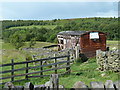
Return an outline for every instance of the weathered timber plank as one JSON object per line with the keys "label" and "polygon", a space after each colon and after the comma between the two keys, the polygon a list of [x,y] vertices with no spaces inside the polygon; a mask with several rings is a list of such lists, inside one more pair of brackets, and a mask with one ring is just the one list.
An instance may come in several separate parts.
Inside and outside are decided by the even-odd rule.
{"label": "weathered timber plank", "polygon": [[32,78],[39,77],[47,77],[51,75],[36,75],[34,76],[28,76],[28,78]]}
{"label": "weathered timber plank", "polygon": [[[43,66],[42,68],[43,63],[44,62],[40,61],[40,67],[41,65],[40,70],[41,71],[43,71]],[[43,72],[41,72],[40,75],[43,75]]]}
{"label": "weathered timber plank", "polygon": [[[47,58],[39,59],[28,61],[20,62],[14,63],[14,65],[23,64],[36,62],[41,61],[53,59],[58,58],[64,58],[69,56],[67,55],[64,56],[52,57]],[[9,64],[4,64],[0,65],[0,67],[7,66],[11,66],[13,64],[11,63],[7,63]]]}
{"label": "weathered timber plank", "polygon": [[[68,63],[67,61],[67,66],[71,65],[70,64],[69,60],[70,62],[70,56],[69,58],[70,52],[68,50],[68,55],[67,59]],[[66,70],[67,71],[69,71],[66,73],[70,74],[70,67],[67,67]]]}
{"label": "weathered timber plank", "polygon": [[[57,58],[55,58],[54,60],[54,64],[55,63],[57,63]],[[55,70],[55,74],[57,74],[57,70]],[[56,54],[54,54],[54,57],[56,57]],[[55,68],[57,68],[57,64],[55,66]]]}
{"label": "weathered timber plank", "polygon": [[[31,69],[43,67],[54,65],[65,63],[71,62],[69,61],[62,61],[60,62],[54,63],[45,65],[39,66],[30,67],[26,68],[14,69],[14,71],[18,71],[22,70]],[[11,70],[8,70],[0,72],[1,73],[8,73],[13,71]]]}
{"label": "weathered timber plank", "polygon": [[41,71],[33,72],[25,74],[13,75],[14,76],[4,77],[0,78],[1,79],[6,79],[14,77],[24,76],[28,75],[33,74],[44,72],[51,71],[58,69],[61,69],[66,68],[71,66],[64,66],[62,67],[54,68]]}
{"label": "weathered timber plank", "polygon": [[[28,70],[28,66],[29,68],[28,63],[26,63],[26,73],[30,72],[28,71],[29,69]],[[27,75],[25,77],[28,81],[28,75]],[[26,61],[28,61],[28,58],[26,58]]]}
{"label": "weathered timber plank", "polygon": [[[11,63],[12,63],[11,70],[12,70],[11,75],[12,76],[14,75],[14,60],[12,58]],[[14,77],[11,78],[11,81],[14,81]]]}

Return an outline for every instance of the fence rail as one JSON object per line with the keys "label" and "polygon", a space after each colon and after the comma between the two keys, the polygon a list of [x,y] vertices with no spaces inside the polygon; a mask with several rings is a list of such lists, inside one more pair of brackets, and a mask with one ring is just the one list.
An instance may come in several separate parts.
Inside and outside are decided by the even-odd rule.
{"label": "fence rail", "polygon": [[31,63],[41,61],[48,60],[52,59],[61,58],[69,57],[69,55],[65,55],[65,56],[51,57],[47,58],[39,59],[28,61],[21,62],[11,63],[13,62],[6,64],[4,64],[0,65],[0,67],[7,66],[9,66],[21,64]]}
{"label": "fence rail", "polygon": [[[0,74],[11,73],[11,75],[8,76],[0,77],[1,80],[4,80],[4,79],[11,79],[11,82],[21,81],[22,79],[21,80],[15,80],[15,77],[25,76],[25,79],[22,80],[28,80],[28,78],[33,78],[33,77],[45,77],[50,75],[45,75],[44,72],[48,72],[48,71],[54,71],[55,74],[60,74],[57,72],[59,69],[63,69],[66,68],[66,72],[70,73],[70,63],[71,61],[70,61],[70,55],[68,51],[68,55],[65,55],[65,56],[58,56],[56,57],[55,54],[54,57],[49,57],[49,58],[42,58],[43,59],[31,60],[31,61],[27,61],[27,58],[26,61],[23,62],[14,62],[14,60],[12,58],[11,63],[8,63],[8,64],[2,64],[2,65],[0,65],[0,67],[4,68],[3,67],[7,67],[8,66],[12,67],[10,68],[11,70],[5,70],[0,72]],[[39,66],[29,66],[30,63],[34,63],[34,62],[40,62]],[[43,65],[43,61],[46,61],[46,60],[52,60],[53,59],[54,61],[48,64],[45,64]],[[17,69],[15,69],[15,65],[20,65],[21,66],[21,64],[24,64],[26,66],[21,68],[17,68]],[[22,74],[20,73],[20,74],[15,74],[15,72],[19,72],[19,71],[25,71],[25,73],[23,73]],[[63,61],[57,61],[59,58],[66,58],[66,60],[63,60]],[[45,67],[48,67],[48,66],[55,66],[53,68],[50,68],[50,69],[49,68],[45,68]],[[66,64],[62,66],[58,66],[59,64]],[[33,74],[39,74],[40,75],[32,76]],[[30,69],[34,69],[34,71],[30,72]],[[7,82],[2,82],[2,83],[0,83],[0,84],[3,84]],[[35,69],[38,69],[39,68],[39,70],[35,70]],[[65,73],[65,71],[63,73]],[[44,68],[45,68],[45,71]],[[32,64],[32,65],[34,65]]]}

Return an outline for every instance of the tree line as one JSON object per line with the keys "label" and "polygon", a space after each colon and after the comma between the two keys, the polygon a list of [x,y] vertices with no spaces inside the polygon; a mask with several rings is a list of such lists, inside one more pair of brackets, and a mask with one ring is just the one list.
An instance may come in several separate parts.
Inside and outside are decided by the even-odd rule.
{"label": "tree line", "polygon": [[[58,32],[63,31],[68,31],[70,30],[75,31],[84,30],[82,31],[96,30],[101,31],[106,33],[108,41],[109,40],[119,40],[119,36],[118,29],[119,31],[118,22],[118,18],[103,18],[97,17],[99,18],[93,17],[95,18],[83,18],[73,19],[69,19],[59,20],[61,19],[47,20],[43,21],[43,20],[10,20],[4,20],[2,24],[3,24],[2,26],[3,30],[2,39],[6,42],[12,43],[14,46],[18,46],[16,48],[22,47],[20,46],[23,45],[24,42],[28,41],[32,42],[29,44],[31,45],[30,48],[35,42],[35,41],[52,42],[57,42],[56,36]],[[51,25],[49,26],[56,25],[56,27],[52,29],[43,27],[39,28],[35,27],[35,25],[37,25],[42,26]],[[34,25],[32,28],[19,28],[9,29],[12,27],[29,26],[33,25]]]}

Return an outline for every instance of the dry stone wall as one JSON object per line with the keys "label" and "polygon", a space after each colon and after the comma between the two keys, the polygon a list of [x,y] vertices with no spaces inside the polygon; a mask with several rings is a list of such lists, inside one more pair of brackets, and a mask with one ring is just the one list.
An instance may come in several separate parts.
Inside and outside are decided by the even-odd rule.
{"label": "dry stone wall", "polygon": [[115,71],[116,72],[120,72],[120,57],[119,50],[115,49],[116,50],[104,51],[98,50],[96,51],[96,55],[97,63],[99,67],[99,70],[103,71],[108,70]]}
{"label": "dry stone wall", "polygon": [[[59,82],[57,81],[56,83],[54,82],[49,81],[44,84],[40,85],[35,85],[30,82],[25,83],[24,86],[15,86],[12,82],[8,82],[3,86],[5,87],[0,89],[1,90],[120,90],[120,80],[119,80],[115,82],[114,82],[111,80],[106,80],[106,81],[105,83],[94,81],[93,83],[93,81],[89,83],[89,86],[84,83],[80,81],[75,82],[72,87],[73,88],[69,88],[69,89],[64,87],[63,85],[59,85]],[[56,84],[57,82],[58,84]]]}

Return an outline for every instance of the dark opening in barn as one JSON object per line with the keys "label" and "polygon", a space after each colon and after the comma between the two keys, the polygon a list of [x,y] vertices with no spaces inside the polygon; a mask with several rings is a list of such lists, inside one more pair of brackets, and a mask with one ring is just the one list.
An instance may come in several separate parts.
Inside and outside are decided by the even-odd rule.
{"label": "dark opening in barn", "polygon": [[79,46],[80,53],[85,55],[87,57],[92,57],[96,55],[96,50],[101,49],[99,50],[105,51],[106,49],[106,34],[102,32],[96,31],[61,31],[63,32],[59,32],[57,35],[58,40],[58,44],[60,47],[60,49],[64,49],[69,48],[75,49],[76,46]]}

